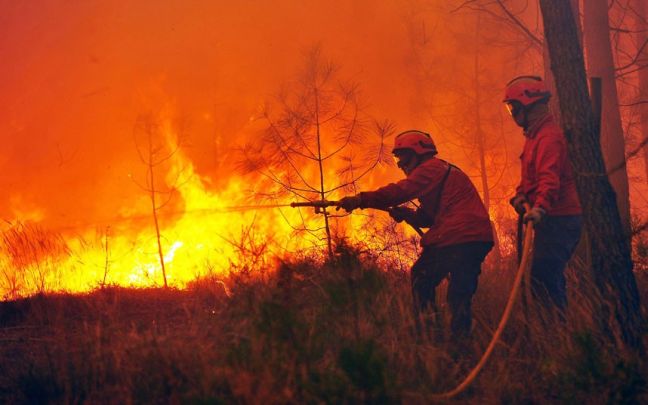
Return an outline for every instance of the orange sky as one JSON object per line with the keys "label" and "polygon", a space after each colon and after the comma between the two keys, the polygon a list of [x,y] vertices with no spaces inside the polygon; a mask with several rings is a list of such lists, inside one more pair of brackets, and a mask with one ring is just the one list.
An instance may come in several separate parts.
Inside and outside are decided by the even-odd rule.
{"label": "orange sky", "polygon": [[15,211],[44,210],[45,217],[56,222],[93,213],[108,213],[125,204],[138,190],[127,177],[128,172],[137,173],[142,168],[136,157],[132,133],[136,115],[168,106],[189,122],[190,154],[201,172],[217,179],[227,177],[220,165],[229,158],[227,145],[244,135],[250,116],[298,67],[303,49],[320,41],[331,58],[339,59],[351,76],[361,78],[365,87],[376,89],[370,94],[372,112],[392,118],[403,115],[407,101],[399,72],[404,50],[398,47],[404,35],[397,7],[364,7],[361,2],[333,5],[325,1],[311,1],[300,4],[294,1],[192,2],[179,1],[147,2],[115,1],[75,2],[45,0],[36,3],[3,1],[1,14],[0,75],[1,100],[0,128],[4,149],[0,162],[3,174],[0,185],[8,198],[0,200],[0,215],[8,220],[15,216]]}
{"label": "orange sky", "polygon": [[[14,254],[0,255],[0,297],[10,298],[51,288],[84,292],[102,283],[145,286],[162,284],[160,255],[164,256],[170,286],[185,286],[198,275],[244,267],[249,254],[236,246],[267,247],[269,256],[322,248],[322,237],[316,232],[294,235],[294,225],[322,226],[311,211],[290,208],[232,212],[223,206],[250,204],[251,189],[267,193],[262,177],[237,172],[238,146],[258,140],[266,122],[256,119],[267,102],[282,110],[275,96],[284,88],[290,88],[304,67],[307,51],[319,44],[323,55],[340,67],[336,78],[360,86],[363,118],[393,122],[396,131],[415,128],[431,132],[442,157],[464,170],[483,194],[476,134],[483,133],[491,204],[489,211],[506,246],[515,216],[508,202],[519,179],[519,156],[524,139],[502,106],[502,89],[512,76],[543,73],[542,56],[520,31],[493,18],[467,10],[450,11],[463,0],[436,2],[424,0],[317,0],[165,1],[98,0],[88,1],[52,0],[26,1],[0,0],[0,190],[1,235],[18,247]],[[135,183],[145,183],[146,168],[139,157],[134,137],[144,135],[136,123],[144,114],[151,114],[168,128],[175,122],[184,123],[185,147],[166,164],[155,169],[159,187],[178,170],[185,175],[169,205],[159,211],[161,236],[157,240],[148,193]],[[335,221],[334,232],[386,246],[381,226],[393,225],[387,216],[379,213],[369,221],[365,212]],[[648,205],[642,191],[643,162],[633,159],[631,188],[635,213]],[[363,191],[403,176],[395,167],[380,167],[357,186]],[[522,17],[533,30],[538,23],[535,7],[527,7]],[[64,251],[48,251],[48,240],[58,243],[61,234]],[[333,178],[343,162],[332,168],[327,160],[327,179]],[[313,168],[300,168],[307,176],[316,174]],[[368,141],[353,148],[370,150]],[[21,236],[30,240],[21,246]]]}
{"label": "orange sky", "polygon": [[[209,177],[215,190],[227,183],[236,156],[230,150],[242,140],[255,136],[249,121],[265,101],[299,70],[304,50],[319,42],[325,54],[341,66],[344,77],[360,83],[369,115],[394,121],[399,129],[418,128],[431,131],[440,145],[442,157],[456,162],[476,176],[472,151],[464,151],[465,141],[458,142],[452,131],[471,133],[470,95],[458,97],[459,93],[472,91],[473,48],[475,44],[475,13],[448,13],[448,7],[415,0],[399,1],[250,0],[234,2],[216,1],[79,1],[45,0],[34,2],[0,1],[0,133],[4,150],[0,157],[0,186],[5,197],[0,200],[0,219],[40,219],[53,226],[92,223],[133,205],[143,194],[127,175],[143,176],[143,166],[138,159],[133,139],[134,122],[140,113],[168,111],[187,122],[190,146],[185,150],[201,175]],[[515,170],[522,141],[518,130],[502,114],[499,92],[507,78],[523,73],[539,73],[540,65],[524,44],[509,46],[519,37],[510,37],[507,51],[493,39],[511,32],[484,23],[481,37],[483,102],[486,130],[493,139],[493,154]],[[501,199],[517,179],[506,177],[507,182],[499,184]],[[387,170],[388,176],[395,178],[400,174]]]}

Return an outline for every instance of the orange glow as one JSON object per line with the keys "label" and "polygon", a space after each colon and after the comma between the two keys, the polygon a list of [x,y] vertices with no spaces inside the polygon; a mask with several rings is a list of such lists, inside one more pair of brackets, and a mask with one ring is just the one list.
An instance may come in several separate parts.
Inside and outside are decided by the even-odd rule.
{"label": "orange glow", "polygon": [[[186,145],[155,171],[159,190],[173,189],[173,198],[159,212],[162,249],[169,285],[183,287],[198,276],[256,266],[255,256],[266,264],[273,257],[323,249],[319,234],[292,231],[303,219],[315,228],[323,221],[309,209],[273,208],[240,211],[232,207],[290,203],[292,199],[268,201],[253,198],[254,191],[263,193],[264,181],[258,174],[243,175],[238,168],[239,148],[258,139],[264,124],[258,117],[266,104],[280,105],[275,96],[296,82],[304,61],[304,51],[317,43],[338,68],[341,79],[358,84],[361,111],[373,120],[393,122],[396,130],[419,129],[431,133],[443,159],[451,161],[469,174],[483,195],[482,169],[487,173],[490,215],[503,234],[515,218],[507,203],[519,178],[519,155],[524,139],[502,107],[501,90],[508,79],[519,74],[542,74],[542,55],[511,26],[485,17],[478,32],[474,11],[452,11],[462,2],[370,1],[314,1],[266,0],[246,2],[202,1],[140,1],[74,2],[47,0],[36,2],[4,2],[0,15],[0,140],[0,190],[0,300],[45,290],[88,291],[104,283],[128,286],[163,285],[149,193],[142,189],[147,173],[136,146],[137,121],[144,113],[159,117],[167,143],[184,136]],[[370,218],[365,213],[332,221],[335,234],[378,246],[382,242],[370,227],[391,225],[383,213]],[[364,191],[398,179],[403,175],[394,167],[379,166],[357,186]],[[325,177],[335,178],[342,162],[332,161],[325,166]],[[532,26],[537,20],[531,7],[521,17]],[[326,198],[341,198],[346,192],[339,190]],[[485,154],[482,165],[479,158],[480,147]],[[399,227],[408,236],[412,231]]]}
{"label": "orange glow", "polygon": [[[162,220],[163,226],[162,232],[164,256],[169,284],[178,287],[184,287],[186,283],[208,272],[219,274],[227,271],[231,265],[230,261],[238,258],[241,253],[235,246],[246,226],[254,224],[256,243],[268,243],[271,249],[301,249],[307,247],[307,239],[290,239],[290,228],[286,222],[278,220],[277,215],[269,210],[238,212],[229,212],[228,207],[244,200],[242,190],[244,181],[233,177],[227,190],[223,190],[217,195],[205,190],[204,180],[194,173],[185,156],[180,153],[174,159],[174,166],[183,168],[188,179],[177,189],[184,203],[184,213],[177,219]],[[52,290],[87,291],[96,287],[101,283],[135,286],[161,285],[163,281],[151,216],[144,215],[133,218],[135,222],[150,223],[142,229],[132,228],[132,224],[124,223],[96,231],[67,234],[65,249],[40,248],[23,244],[23,248],[15,254],[17,260],[11,261],[10,256],[0,256],[0,268],[6,270],[12,268],[19,274],[16,286],[21,294],[30,294],[43,289]],[[31,225],[20,225],[13,228],[22,233],[36,244],[51,237],[46,231],[39,231]],[[284,207],[284,214],[293,221],[298,212]],[[10,283],[4,281],[1,293],[6,296],[11,294]],[[6,247],[19,245],[14,240],[6,240]],[[162,218],[170,216],[161,211]]]}

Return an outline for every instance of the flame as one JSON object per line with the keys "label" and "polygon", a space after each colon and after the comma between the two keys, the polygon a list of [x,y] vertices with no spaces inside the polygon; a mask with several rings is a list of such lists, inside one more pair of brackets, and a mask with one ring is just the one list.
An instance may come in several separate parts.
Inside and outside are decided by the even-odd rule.
{"label": "flame", "polygon": [[[160,222],[160,241],[168,286],[183,288],[198,277],[209,275],[223,275],[236,266],[245,266],[244,260],[268,260],[269,255],[278,255],[310,249],[321,243],[318,237],[294,237],[294,225],[304,220],[309,224],[321,220],[308,210],[301,212],[297,209],[285,208],[255,210],[248,200],[250,179],[231,175],[225,189],[210,191],[207,186],[212,180],[199,174],[181,148],[172,156],[171,167],[165,175],[165,185],[174,191],[183,208],[181,213],[173,212],[171,207],[158,208],[157,212]],[[24,240],[31,241],[16,248],[16,240],[4,239],[3,250],[14,249],[16,258],[35,257],[35,263],[11,262],[9,255],[0,256],[1,275],[0,296],[9,297],[31,294],[46,290],[85,292],[103,285],[116,285],[133,287],[160,286],[164,281],[151,207],[147,212],[144,203],[147,191],[143,191],[142,201],[121,210],[115,222],[101,228],[64,233],[63,237],[65,250],[35,250],[49,238],[58,238],[59,234],[42,229],[37,224],[41,217],[36,207],[15,216],[28,221],[17,222],[10,228]],[[172,143],[176,137],[167,119],[163,127],[165,142]],[[238,206],[252,208],[238,210]]]}
{"label": "flame", "polygon": [[[311,1],[308,7],[293,7],[287,2],[196,2],[189,6],[178,0],[160,2],[113,2],[109,5],[78,2],[62,8],[53,2],[37,7],[18,5],[5,7],[3,25],[6,32],[0,50],[4,63],[0,65],[0,132],[5,152],[0,154],[1,186],[7,197],[0,202],[0,299],[53,290],[84,292],[105,284],[128,286],[163,286],[162,260],[169,285],[181,288],[197,277],[268,265],[270,257],[322,250],[322,233],[295,232],[293,227],[305,221],[311,228],[321,228],[323,220],[309,209],[281,208],[246,210],[251,204],[288,204],[290,200],[250,201],[250,191],[264,188],[263,178],[239,176],[228,163],[231,149],[240,142],[256,141],[256,130],[271,95],[280,95],[303,80],[298,73],[304,49],[318,43],[342,80],[358,84],[360,109],[376,120],[393,122],[398,129],[420,129],[432,133],[442,158],[456,164],[472,178],[477,188],[490,188],[490,211],[505,252],[514,249],[515,215],[508,204],[520,176],[517,157],[525,139],[500,104],[502,87],[515,75],[539,73],[543,54],[533,47],[519,47],[518,32],[499,18],[475,20],[475,12],[462,12],[446,1],[429,7],[410,1],[380,2],[361,0],[331,6],[331,1]],[[143,110],[161,111],[160,128],[165,142],[172,143],[178,136],[167,103],[172,103],[190,122],[195,149],[178,151],[163,167],[156,168],[156,183],[173,195],[170,203],[156,211],[160,227],[159,250],[149,193],[136,187],[143,168],[132,151],[132,116]],[[404,226],[397,226],[398,236],[385,231],[395,227],[385,214],[363,213],[331,220],[336,234],[375,246],[382,256],[386,246],[415,234]],[[378,168],[349,193],[381,186],[400,177],[398,170]],[[633,208],[641,220],[648,205],[645,181],[632,180]],[[629,159],[630,178],[646,179],[642,160]],[[633,110],[626,109],[630,139],[639,130]],[[537,20],[536,8],[528,8],[518,16],[528,25]],[[325,178],[333,179],[339,176],[334,163],[326,167]],[[479,181],[482,171],[487,171],[488,186]],[[634,90],[619,93],[634,98]],[[313,175],[313,169],[304,168],[304,175]],[[346,194],[341,190],[329,200]]]}
{"label": "flame", "polygon": [[[153,221],[153,210],[148,200],[152,191],[143,189],[141,199],[119,210],[119,216],[105,222],[106,226],[71,231],[61,234],[38,227],[40,209],[32,207],[15,217],[29,220],[15,223],[10,229],[15,239],[5,237],[1,247],[6,251],[13,249],[13,255],[0,255],[0,296],[6,298],[28,295],[44,291],[88,292],[102,285],[117,285],[131,287],[162,286],[165,282],[171,287],[184,288],[198,277],[209,276],[220,277],[230,271],[252,266],[263,267],[272,256],[281,256],[314,249],[324,252],[323,234],[304,232],[295,237],[295,224],[306,223],[310,229],[321,228],[321,217],[313,214],[309,208],[304,211],[291,208],[255,209],[249,198],[255,178],[230,175],[225,186],[218,190],[211,190],[212,179],[199,174],[182,148],[170,155],[168,168],[152,168],[162,172],[164,183],[157,191],[172,190],[174,203],[156,209],[160,227],[160,251]],[[390,220],[371,214],[332,219],[333,227],[353,240],[382,248],[385,241],[376,239],[381,232],[377,227],[386,225]],[[168,110],[160,126],[163,142],[173,150],[179,136],[174,131]],[[415,234],[413,230],[403,227],[396,236],[401,242]],[[377,173],[369,178],[370,183],[384,183],[384,173]],[[335,169],[327,169],[326,178],[336,178]],[[301,175],[317,175],[306,168]]]}
{"label": "flame", "polygon": [[[159,126],[162,141],[172,152],[166,166],[152,168],[163,181],[156,191],[141,189],[141,198],[120,209],[116,217],[103,222],[105,226],[70,230],[61,234],[38,226],[42,214],[38,207],[31,206],[15,216],[21,219],[6,232],[0,248],[13,254],[0,256],[0,297],[9,298],[45,291],[87,292],[103,285],[134,287],[160,286],[165,284],[182,289],[199,277],[212,276],[219,278],[231,271],[246,268],[263,268],[273,256],[282,256],[310,250],[324,252],[323,231],[295,233],[295,224],[305,223],[309,229],[322,228],[322,218],[308,209],[302,210],[278,206],[273,209],[256,209],[249,197],[259,179],[230,174],[227,183],[218,190],[211,189],[212,179],[197,172],[193,163],[183,149],[176,149],[178,135],[171,124],[171,112],[166,110]],[[383,251],[386,240],[381,230],[393,225],[385,214],[373,214],[330,219],[337,233]],[[172,203],[155,209],[160,229],[159,245],[153,218],[154,213],[149,200],[152,192],[159,198],[166,189],[171,191]],[[402,226],[393,237],[400,244],[415,235],[415,231]],[[367,179],[369,184],[384,185],[385,177],[384,169],[379,169]],[[318,176],[313,168],[304,168],[302,176]],[[335,167],[328,167],[325,178],[336,178]],[[492,206],[490,214],[495,217],[500,206]],[[415,244],[409,243],[409,250],[416,250]],[[128,177],[136,181],[137,176],[129,173]],[[272,201],[285,204],[290,201]],[[17,198],[14,205],[21,205]]]}

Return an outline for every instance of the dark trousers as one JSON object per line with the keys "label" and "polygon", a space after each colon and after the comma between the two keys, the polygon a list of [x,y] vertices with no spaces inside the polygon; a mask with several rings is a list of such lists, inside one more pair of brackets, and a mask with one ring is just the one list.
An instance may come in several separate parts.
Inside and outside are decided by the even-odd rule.
{"label": "dark trousers", "polygon": [[418,322],[420,316],[426,313],[435,311],[435,288],[449,275],[447,298],[451,314],[451,330],[454,337],[466,336],[470,333],[471,323],[471,300],[477,288],[478,278],[481,271],[481,265],[486,256],[493,246],[493,242],[471,242],[444,247],[425,246],[423,251],[411,270],[411,278],[415,315]]}
{"label": "dark trousers", "polygon": [[564,272],[568,261],[572,255],[580,238],[582,225],[582,216],[546,216],[541,223],[535,226],[534,248],[531,272],[531,289],[535,300],[539,302],[543,308],[565,310],[567,305],[566,285]]}

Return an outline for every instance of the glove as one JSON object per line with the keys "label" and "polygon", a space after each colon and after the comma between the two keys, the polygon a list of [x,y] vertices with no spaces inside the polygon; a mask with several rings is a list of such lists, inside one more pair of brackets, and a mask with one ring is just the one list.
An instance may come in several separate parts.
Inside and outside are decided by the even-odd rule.
{"label": "glove", "polygon": [[529,212],[525,214],[523,218],[524,222],[532,221],[535,225],[539,224],[542,221],[546,214],[546,212],[543,208],[539,207],[534,207],[529,210]]}
{"label": "glove", "polygon": [[337,208],[336,206],[336,211],[341,208],[348,212],[350,212],[360,207],[361,202],[361,198],[358,194],[354,196],[344,197],[338,201]]}
{"label": "glove", "polygon": [[406,207],[400,206],[396,206],[398,207],[393,207],[388,210],[390,216],[398,223],[399,223],[405,220],[407,223],[416,213],[411,209]]}
{"label": "glove", "polygon": [[515,211],[520,215],[523,215],[525,212],[524,204],[528,202],[524,194],[518,194],[510,200],[510,204],[514,207]]}

